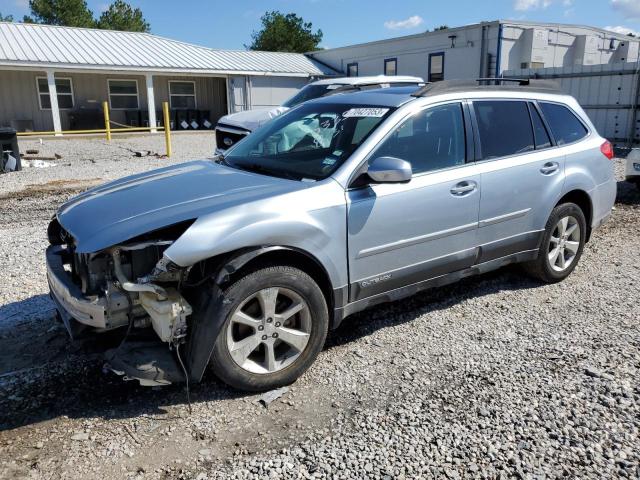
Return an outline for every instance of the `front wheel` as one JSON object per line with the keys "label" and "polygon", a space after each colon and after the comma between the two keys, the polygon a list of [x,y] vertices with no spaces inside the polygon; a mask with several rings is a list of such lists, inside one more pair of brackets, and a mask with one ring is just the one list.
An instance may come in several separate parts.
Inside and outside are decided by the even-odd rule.
{"label": "front wheel", "polygon": [[537,259],[525,264],[525,269],[534,277],[547,283],[555,283],[563,280],[570,275],[580,259],[585,244],[587,227],[583,212],[578,205],[571,203],[565,203],[555,207],[550,216],[547,223]]}
{"label": "front wheel", "polygon": [[275,266],[257,270],[238,280],[225,290],[222,310],[215,315],[224,315],[224,322],[215,344],[210,364],[215,374],[226,383],[241,390],[256,391],[268,390],[292,383],[312,364],[323,346],[328,328],[328,317],[327,306],[321,290],[310,276],[298,269],[287,266]]}

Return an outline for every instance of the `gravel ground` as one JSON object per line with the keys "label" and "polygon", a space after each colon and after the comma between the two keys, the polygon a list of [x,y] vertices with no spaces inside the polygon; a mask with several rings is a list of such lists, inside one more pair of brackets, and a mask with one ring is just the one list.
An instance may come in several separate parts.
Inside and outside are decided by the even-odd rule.
{"label": "gravel ground", "polygon": [[[194,411],[188,413],[184,388],[146,389],[103,372],[99,351],[119,339],[109,337],[98,343],[70,344],[62,327],[55,323],[46,293],[42,256],[47,220],[61,201],[92,183],[170,163],[168,159],[133,158],[125,148],[162,150],[161,140],[138,137],[107,144],[100,140],[52,141],[36,148],[64,155],[58,166],[0,176],[0,235],[9,241],[0,242],[0,456],[0,478],[86,479],[149,478],[165,479],[246,478],[639,478],[640,474],[640,266],[640,192],[621,180],[614,217],[594,234],[577,269],[567,281],[557,285],[541,285],[522,276],[517,268],[508,268],[355,315],[329,336],[327,345],[314,366],[280,398],[265,408],[256,396],[232,391],[210,375],[190,392]],[[183,135],[174,137],[174,161],[206,156],[213,150],[211,135]]]}

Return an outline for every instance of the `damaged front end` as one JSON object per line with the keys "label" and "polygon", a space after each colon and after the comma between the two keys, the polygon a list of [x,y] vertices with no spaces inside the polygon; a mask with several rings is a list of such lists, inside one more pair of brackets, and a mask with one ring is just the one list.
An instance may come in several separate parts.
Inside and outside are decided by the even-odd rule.
{"label": "damaged front end", "polygon": [[[190,268],[178,267],[162,254],[192,222],[185,222],[95,253],[77,253],[74,240],[54,218],[48,230],[51,245],[47,250],[47,272],[51,297],[55,301],[59,315],[73,339],[91,332],[98,333],[121,328],[126,332],[125,340],[133,333],[129,341],[123,341],[118,348],[108,351],[106,355],[109,368],[126,378],[137,379],[144,385],[162,385],[185,380],[187,373],[179,355],[180,346],[186,342],[188,330],[188,318],[194,311],[181,292],[181,286],[188,276]],[[155,335],[146,335],[150,340],[140,341],[138,333],[150,333],[152,329]],[[172,350],[178,355],[178,364]]]}

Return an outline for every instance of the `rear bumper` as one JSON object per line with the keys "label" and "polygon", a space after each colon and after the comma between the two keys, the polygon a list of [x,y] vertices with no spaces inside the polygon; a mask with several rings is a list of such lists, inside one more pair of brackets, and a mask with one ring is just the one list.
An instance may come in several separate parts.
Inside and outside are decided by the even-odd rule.
{"label": "rear bumper", "polygon": [[128,324],[128,299],[119,292],[109,296],[96,296],[88,297],[84,295],[79,287],[73,282],[70,274],[64,267],[69,261],[67,250],[60,246],[49,246],[46,252],[47,276],[50,289],[50,296],[55,303],[58,311],[69,331],[73,335],[72,320],[97,329],[109,329]]}
{"label": "rear bumper", "polygon": [[593,207],[593,216],[591,224],[592,231],[596,229],[606,222],[610,218],[617,194],[617,182],[613,176],[611,180],[599,185],[591,192],[591,196],[594,201]]}
{"label": "rear bumper", "polygon": [[625,176],[627,181],[640,182],[640,155],[629,155],[633,158],[627,158],[625,161]]}

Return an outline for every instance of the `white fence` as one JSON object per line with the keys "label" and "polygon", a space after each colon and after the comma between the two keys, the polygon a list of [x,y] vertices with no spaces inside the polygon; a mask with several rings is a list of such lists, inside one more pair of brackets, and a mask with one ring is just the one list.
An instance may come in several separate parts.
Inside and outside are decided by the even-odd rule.
{"label": "white fence", "polygon": [[600,134],[612,141],[618,147],[629,147],[640,144],[640,77],[639,73],[640,63],[621,63],[590,66],[581,66],[535,69],[516,69],[503,72],[503,77],[555,79],[560,82],[562,89],[576,98],[590,117]]}

